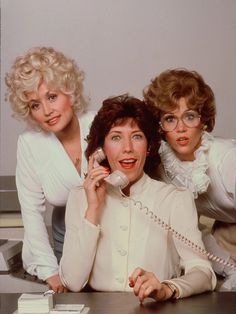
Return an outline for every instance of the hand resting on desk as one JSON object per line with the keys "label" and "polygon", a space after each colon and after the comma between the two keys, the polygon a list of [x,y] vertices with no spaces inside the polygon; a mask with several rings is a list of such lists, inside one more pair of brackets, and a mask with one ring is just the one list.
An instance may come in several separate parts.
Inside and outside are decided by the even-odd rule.
{"label": "hand resting on desk", "polygon": [[48,278],[47,279],[46,281],[49,286],[49,288],[53,290],[53,291],[57,293],[61,293],[68,292],[68,289],[65,287],[64,287],[58,274],[54,275]]}
{"label": "hand resting on desk", "polygon": [[[155,299],[157,301],[162,301],[173,298],[173,292],[168,285],[160,282],[154,274],[154,273],[146,271],[140,268],[136,268],[132,274],[129,278],[129,284],[131,288],[133,288],[134,293],[139,299],[140,303],[143,303],[144,299],[148,297]],[[178,295],[178,289],[176,286],[177,292],[177,297]]]}

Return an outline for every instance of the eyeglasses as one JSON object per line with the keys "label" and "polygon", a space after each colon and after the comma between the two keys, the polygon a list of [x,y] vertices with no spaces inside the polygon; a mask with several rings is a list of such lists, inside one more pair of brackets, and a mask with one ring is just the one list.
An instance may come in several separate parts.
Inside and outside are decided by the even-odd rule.
{"label": "eyeglasses", "polygon": [[201,116],[198,112],[194,111],[190,110],[192,111],[187,111],[182,114],[180,118],[175,115],[171,113],[168,113],[164,115],[161,119],[160,123],[159,123],[161,127],[164,131],[169,132],[174,131],[178,125],[180,119],[182,121],[185,126],[189,128],[193,128],[199,126],[201,120]]}

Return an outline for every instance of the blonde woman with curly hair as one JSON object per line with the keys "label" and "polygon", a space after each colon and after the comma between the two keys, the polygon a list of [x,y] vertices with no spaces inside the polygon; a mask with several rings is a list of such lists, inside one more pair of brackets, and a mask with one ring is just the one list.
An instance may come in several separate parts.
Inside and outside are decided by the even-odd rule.
{"label": "blonde woman with curly hair", "polygon": [[208,84],[204,80],[200,74],[195,71],[189,71],[185,69],[171,69],[163,72],[152,80],[151,84],[144,90],[145,101],[155,106],[160,123],[160,130],[163,139],[159,151],[162,163],[159,168],[159,175],[164,181],[172,183],[177,186],[187,187],[193,192],[199,216],[203,215],[215,219],[214,224],[210,234],[204,234],[204,242],[209,251],[231,263],[235,268],[230,268],[218,263],[213,262],[214,271],[226,278],[221,288],[227,290],[236,288],[236,140],[214,137],[209,133],[214,129],[216,110],[214,93]]}
{"label": "blonde woman with curly hair", "polygon": [[[84,75],[73,59],[68,58],[63,54],[50,47],[37,47],[28,51],[25,55],[17,57],[9,72],[6,76],[6,83],[8,90],[8,98],[12,106],[15,117],[25,121],[28,127],[19,137],[17,147],[17,156],[16,179],[18,194],[22,212],[22,217],[25,230],[22,255],[24,268],[29,273],[47,282],[50,287],[57,292],[62,292],[66,291],[58,275],[58,262],[61,256],[65,230],[64,223],[65,206],[70,189],[82,183],[87,167],[87,163],[84,157],[84,151],[86,147],[85,139],[88,133],[90,124],[94,118],[94,113],[86,110],[87,102],[83,95],[83,83]],[[46,209],[45,200],[54,206],[52,218],[52,224],[54,244],[54,251],[51,246],[44,219]]]}

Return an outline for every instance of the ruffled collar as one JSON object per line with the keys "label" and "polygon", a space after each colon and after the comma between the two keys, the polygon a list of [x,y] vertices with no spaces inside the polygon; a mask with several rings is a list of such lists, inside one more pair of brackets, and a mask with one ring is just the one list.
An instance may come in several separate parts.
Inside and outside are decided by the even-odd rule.
{"label": "ruffled collar", "polygon": [[205,130],[202,135],[201,145],[195,152],[195,161],[182,161],[178,159],[168,143],[162,140],[159,151],[161,159],[165,172],[166,176],[171,180],[171,182],[177,186],[182,186],[187,188],[193,192],[195,199],[200,194],[204,193],[207,189],[210,182],[210,179],[206,173],[209,166],[208,161],[207,153],[213,140],[213,136],[207,132]]}

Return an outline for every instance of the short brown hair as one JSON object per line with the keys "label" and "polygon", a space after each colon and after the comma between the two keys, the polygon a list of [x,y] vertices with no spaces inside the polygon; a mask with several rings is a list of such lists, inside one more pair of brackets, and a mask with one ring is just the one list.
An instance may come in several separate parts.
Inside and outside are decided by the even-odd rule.
{"label": "short brown hair", "polygon": [[143,93],[146,102],[155,106],[157,110],[157,114],[159,118],[165,113],[175,110],[178,106],[178,102],[180,98],[184,97],[189,108],[197,111],[201,116],[201,122],[208,127],[205,129],[210,132],[213,130],[215,123],[216,110],[214,94],[210,86],[206,84],[201,75],[194,71],[178,68],[165,71],[151,81],[150,85],[146,87]]}

